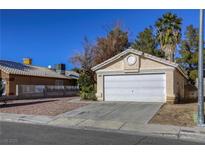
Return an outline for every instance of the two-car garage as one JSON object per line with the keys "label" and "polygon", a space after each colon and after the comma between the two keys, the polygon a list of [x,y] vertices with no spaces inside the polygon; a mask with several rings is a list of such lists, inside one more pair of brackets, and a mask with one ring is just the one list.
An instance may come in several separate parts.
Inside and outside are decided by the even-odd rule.
{"label": "two-car garage", "polygon": [[187,83],[187,76],[185,72],[177,63],[166,60],[167,59],[157,57],[137,50],[132,49],[128,49],[115,56],[99,64],[91,69],[96,72],[97,78],[97,91],[96,96],[98,100],[103,101],[117,101],[115,102],[123,101],[127,102],[129,101],[138,103],[143,102],[164,102],[175,103],[180,101],[185,98],[185,86]]}
{"label": "two-car garage", "polygon": [[165,74],[140,74],[138,75],[105,75],[104,78],[104,100],[107,101],[127,101],[146,102],[165,102],[166,98],[166,78]]}

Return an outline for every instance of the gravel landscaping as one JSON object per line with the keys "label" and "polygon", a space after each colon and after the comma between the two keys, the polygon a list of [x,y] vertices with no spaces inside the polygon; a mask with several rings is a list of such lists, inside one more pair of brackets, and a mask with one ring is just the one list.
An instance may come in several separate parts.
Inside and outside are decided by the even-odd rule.
{"label": "gravel landscaping", "polygon": [[163,124],[173,125],[182,126],[187,126],[189,127],[196,126],[196,119],[197,107],[197,103],[191,103],[187,104],[164,104],[155,116],[151,119],[150,123]]}
{"label": "gravel landscaping", "polygon": [[0,112],[5,113],[23,114],[32,115],[40,115],[55,116],[62,113],[72,110],[88,105],[88,103],[79,103],[71,102],[69,101],[73,98],[72,97],[68,97],[66,98],[60,98],[44,99],[26,100],[22,100],[8,101],[6,105],[2,105],[2,103],[0,107]]}

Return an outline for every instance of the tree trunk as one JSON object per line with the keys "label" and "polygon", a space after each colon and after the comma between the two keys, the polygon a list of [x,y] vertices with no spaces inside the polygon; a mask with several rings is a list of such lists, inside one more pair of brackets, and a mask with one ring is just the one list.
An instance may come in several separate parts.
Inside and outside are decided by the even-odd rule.
{"label": "tree trunk", "polygon": [[164,49],[166,59],[172,62],[174,62],[174,53],[172,48],[171,45],[167,45]]}

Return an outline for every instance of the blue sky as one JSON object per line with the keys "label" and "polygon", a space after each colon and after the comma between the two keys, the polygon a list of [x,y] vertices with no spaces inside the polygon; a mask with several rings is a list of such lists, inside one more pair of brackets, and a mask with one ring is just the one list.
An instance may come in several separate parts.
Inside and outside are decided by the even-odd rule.
{"label": "blue sky", "polygon": [[185,27],[191,24],[198,28],[199,23],[199,10],[0,10],[0,53],[1,59],[3,59],[21,62],[23,57],[32,57],[34,65],[44,66],[53,65],[59,63],[65,63],[68,69],[73,67],[68,60],[74,53],[83,51],[83,40],[85,36],[92,42],[94,43],[97,37],[106,35],[106,30],[117,22],[122,23],[123,29],[129,31],[129,41],[133,41],[138,33],[150,25],[154,25],[155,21],[164,13],[169,11],[175,13],[180,17],[183,18],[182,32],[184,33]]}

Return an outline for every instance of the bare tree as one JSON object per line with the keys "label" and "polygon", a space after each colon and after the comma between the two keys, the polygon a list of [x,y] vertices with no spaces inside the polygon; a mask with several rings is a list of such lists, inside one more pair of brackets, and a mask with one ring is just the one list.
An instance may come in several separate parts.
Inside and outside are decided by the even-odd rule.
{"label": "bare tree", "polygon": [[124,32],[119,25],[117,25],[110,31],[108,33],[106,37],[98,37],[95,49],[94,56],[95,64],[98,64],[112,57],[126,49],[129,45],[128,40],[128,32]]}

